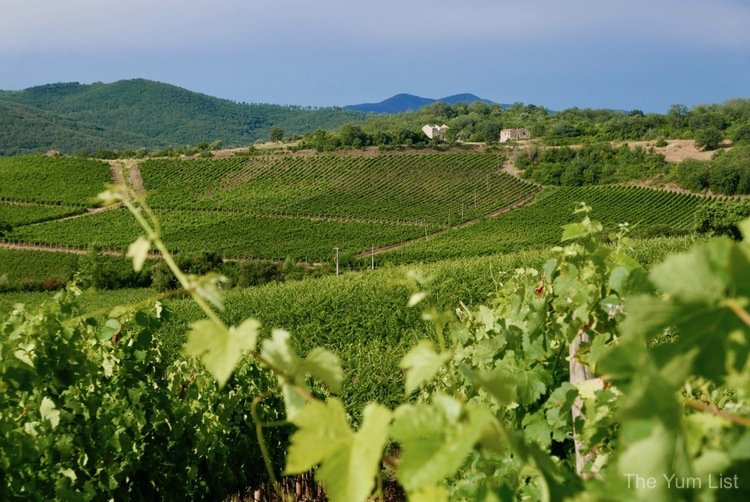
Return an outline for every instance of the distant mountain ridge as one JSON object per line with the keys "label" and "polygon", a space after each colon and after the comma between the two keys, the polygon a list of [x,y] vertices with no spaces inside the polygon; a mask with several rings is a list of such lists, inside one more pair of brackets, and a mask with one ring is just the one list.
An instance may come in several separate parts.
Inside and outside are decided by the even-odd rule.
{"label": "distant mountain ridge", "polygon": [[281,127],[287,136],[310,132],[316,129],[331,129],[366,117],[362,112],[340,108],[311,108],[266,104],[239,103],[206,95],[168,84],[142,79],[105,83],[82,84],[75,82],[42,85],[19,91],[0,91],[0,155],[11,155],[57,149],[69,154],[78,150],[112,149],[121,150],[136,147],[154,148],[195,144],[220,140],[227,146],[243,146],[268,137],[271,127]]}
{"label": "distant mountain ridge", "polygon": [[[482,102],[488,104],[494,104],[494,102],[469,93],[465,93],[453,95],[437,99],[427,98],[405,93],[400,93],[377,103],[365,103],[345,106],[346,109],[369,113],[375,113],[394,114],[415,111],[425,106],[438,102],[443,102],[447,104]],[[508,105],[500,105],[505,107]]]}

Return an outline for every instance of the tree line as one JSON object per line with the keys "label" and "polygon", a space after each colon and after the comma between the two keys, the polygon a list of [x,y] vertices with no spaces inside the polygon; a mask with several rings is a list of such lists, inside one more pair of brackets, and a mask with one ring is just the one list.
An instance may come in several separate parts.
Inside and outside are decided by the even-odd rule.
{"label": "tree line", "polygon": [[348,123],[335,130],[319,129],[302,137],[302,146],[324,151],[344,147],[362,148],[367,146],[424,145],[436,142],[426,137],[420,128],[427,123],[444,123],[450,127],[444,139],[444,143],[467,142],[498,143],[501,128],[528,128],[533,138],[539,138],[548,145],[560,145],[609,141],[660,140],[667,138],[694,139],[700,147],[711,150],[719,147],[724,140],[735,142],[750,142],[750,99],[734,99],[721,104],[700,105],[690,108],[681,104],[675,104],[664,114],[644,112],[640,110],[625,111],[604,109],[572,108],[557,112],[539,106],[516,103],[507,107],[479,102],[468,104],[462,103],[450,105],[440,102],[426,106],[414,112],[390,115],[371,115],[362,121]]}

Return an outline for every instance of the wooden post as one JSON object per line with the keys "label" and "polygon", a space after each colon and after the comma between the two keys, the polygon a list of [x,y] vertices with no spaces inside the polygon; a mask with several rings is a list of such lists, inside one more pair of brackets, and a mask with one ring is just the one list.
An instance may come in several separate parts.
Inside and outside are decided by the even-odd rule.
{"label": "wooden post", "polygon": [[[589,326],[588,321],[579,331],[569,346],[569,380],[571,384],[575,386],[588,380],[597,380],[603,389],[603,380],[594,376],[585,365],[580,362],[576,357],[581,343],[589,343],[590,340],[586,332]],[[584,472],[584,468],[586,464],[594,459],[595,454],[592,450],[583,454],[584,444],[579,440],[579,435],[576,431],[575,424],[576,420],[582,416],[583,401],[579,395],[575,400],[572,407],[573,432],[576,464],[576,472],[578,476],[584,479],[588,479],[596,476],[596,473]]]}

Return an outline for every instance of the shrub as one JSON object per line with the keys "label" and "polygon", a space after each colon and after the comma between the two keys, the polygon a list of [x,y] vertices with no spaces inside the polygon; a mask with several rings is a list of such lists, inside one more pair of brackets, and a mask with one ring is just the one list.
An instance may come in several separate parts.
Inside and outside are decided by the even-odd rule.
{"label": "shrub", "polygon": [[708,163],[692,159],[687,159],[676,166],[675,171],[675,176],[678,183],[683,187],[690,190],[698,191],[702,191],[709,188],[709,168]]}
{"label": "shrub", "polygon": [[[205,251],[203,252],[193,253],[177,255],[175,259],[179,267],[188,274],[203,275],[213,271],[220,271],[225,267],[221,257],[218,253]],[[152,267],[151,274],[152,287],[160,291],[165,291],[175,289],[179,287],[179,283],[170,270],[166,263],[160,260]]]}
{"label": "shrub", "polygon": [[243,287],[254,286],[283,280],[283,277],[276,263],[271,261],[247,261],[240,264],[239,269],[238,286]]}
{"label": "shrub", "polygon": [[714,150],[720,147],[723,137],[721,131],[714,127],[707,127],[707,128],[697,131],[695,135],[695,142],[697,146],[706,150]]}
{"label": "shrub", "polygon": [[742,219],[750,216],[750,201],[746,200],[726,200],[702,207],[696,212],[694,229],[698,232],[714,235],[726,235],[731,237],[736,240],[740,239],[741,235],[737,225]]}

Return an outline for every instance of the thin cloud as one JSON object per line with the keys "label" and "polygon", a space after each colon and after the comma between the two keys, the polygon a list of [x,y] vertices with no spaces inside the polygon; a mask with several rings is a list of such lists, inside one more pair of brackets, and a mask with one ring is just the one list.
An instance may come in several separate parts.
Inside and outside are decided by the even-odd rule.
{"label": "thin cloud", "polygon": [[137,0],[96,2],[89,0],[5,0],[4,14],[0,19],[0,51],[7,53],[15,51],[62,50],[83,52],[107,49],[171,49],[203,46],[232,48],[245,43],[260,43],[271,38],[287,44],[313,45],[322,40],[343,40],[392,46],[412,42],[442,45],[478,40],[512,43],[532,43],[536,40],[581,39],[601,37],[626,41],[645,37],[656,43],[716,45],[737,48],[750,48],[750,6],[724,0],[687,3],[679,0],[593,1],[589,0],[541,1],[497,1],[413,0],[408,2],[389,0],[363,3],[339,0],[320,1],[260,0],[251,2],[236,0],[217,2],[202,0]]}

